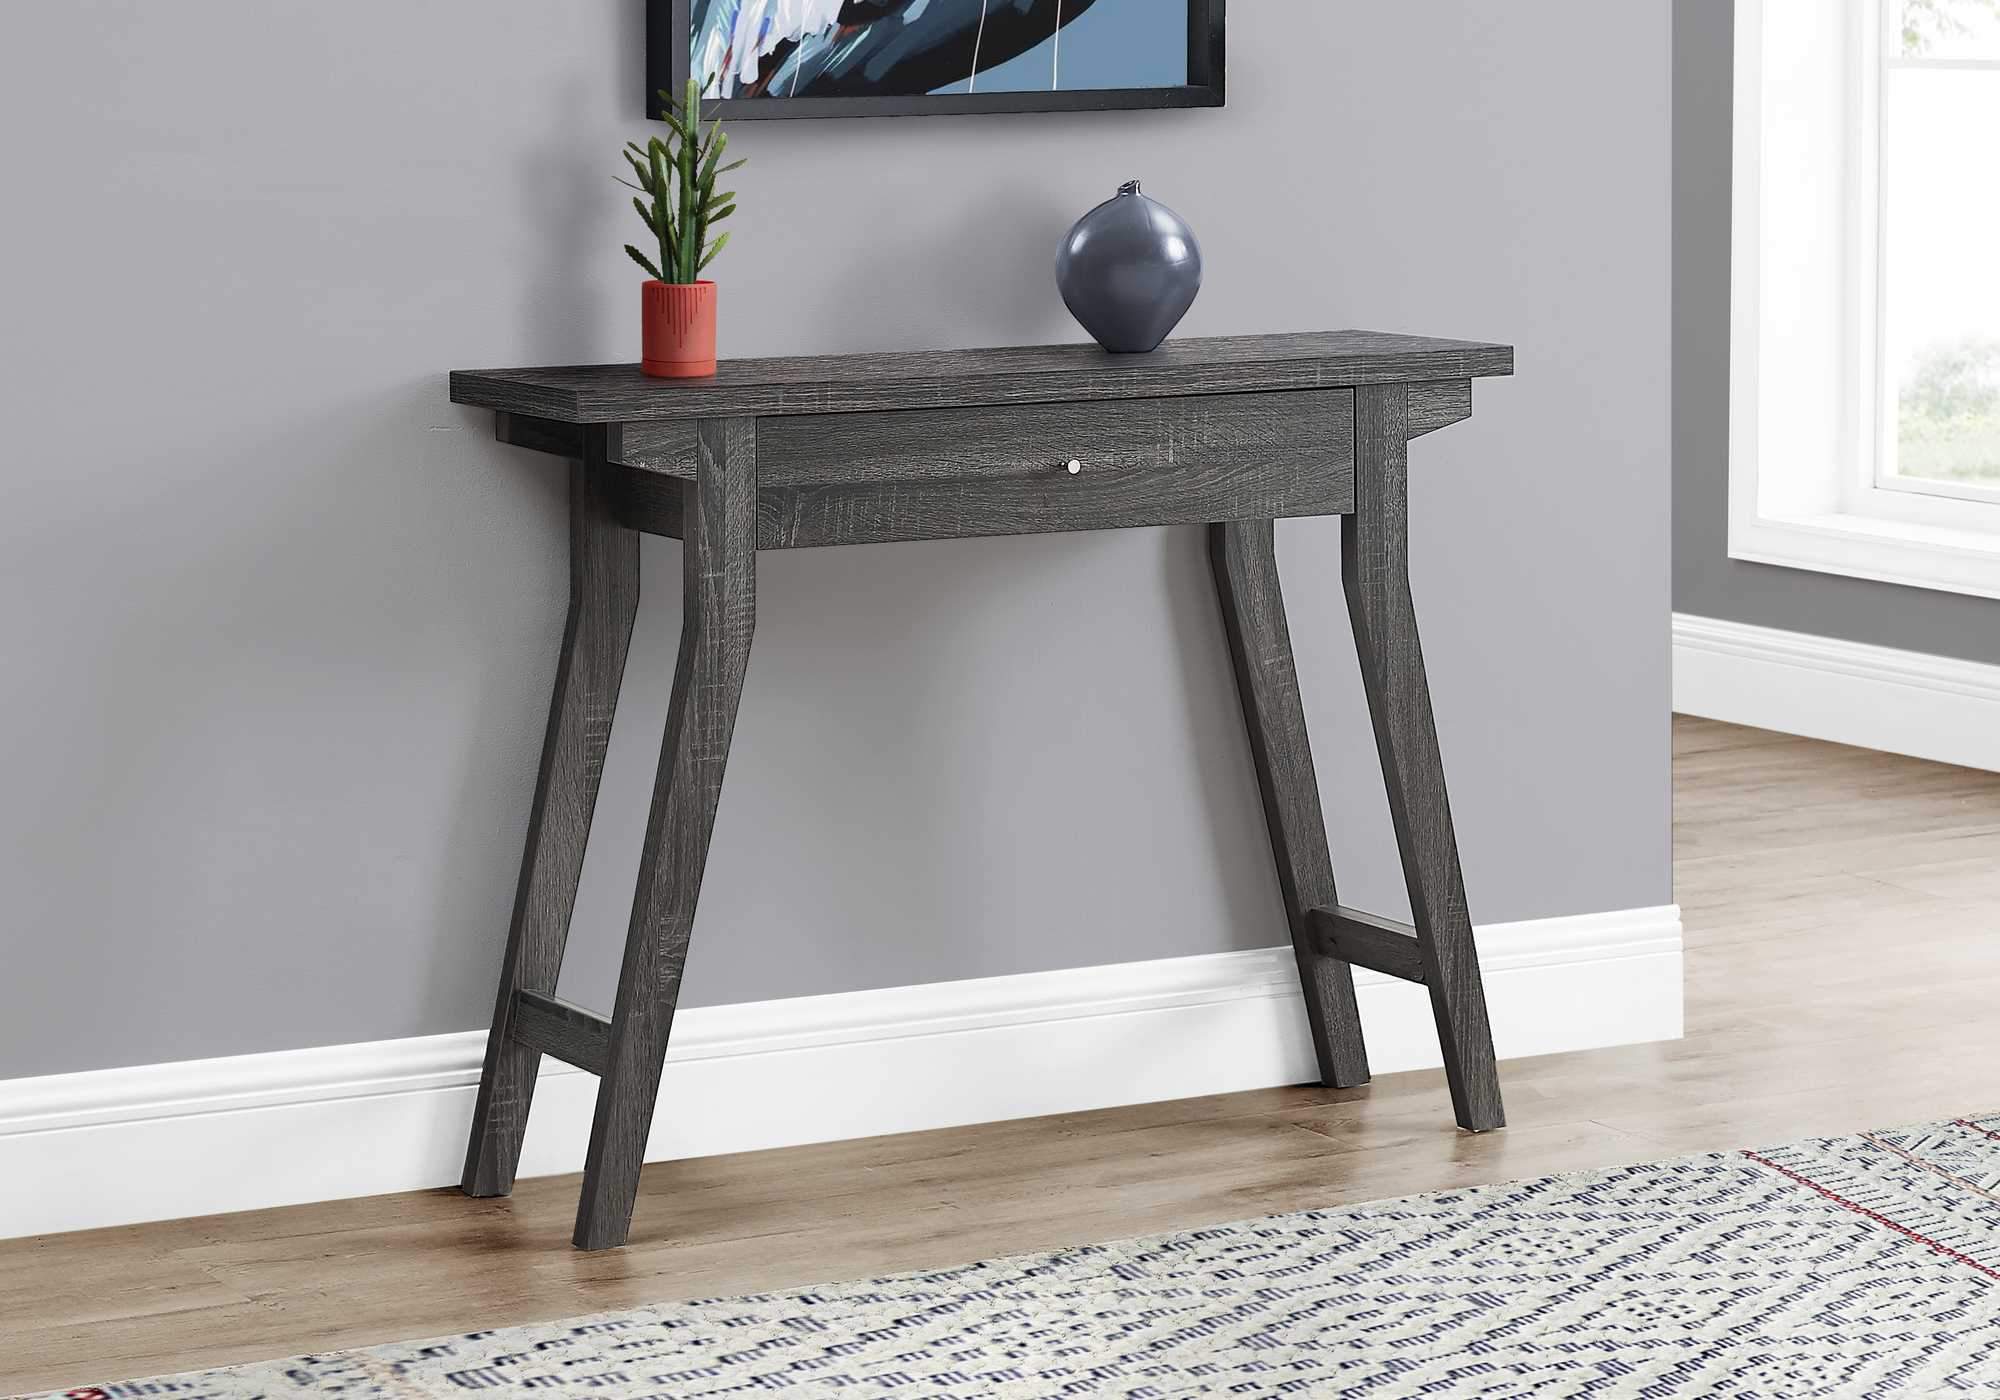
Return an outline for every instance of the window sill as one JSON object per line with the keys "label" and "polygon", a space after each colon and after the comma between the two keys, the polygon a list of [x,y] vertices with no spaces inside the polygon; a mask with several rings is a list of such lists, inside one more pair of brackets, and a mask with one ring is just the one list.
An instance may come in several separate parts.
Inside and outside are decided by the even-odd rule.
{"label": "window sill", "polygon": [[1732,559],[1976,596],[2000,598],[2000,533],[1851,514],[1830,513],[1792,516],[1761,515],[1732,521],[1728,553]]}

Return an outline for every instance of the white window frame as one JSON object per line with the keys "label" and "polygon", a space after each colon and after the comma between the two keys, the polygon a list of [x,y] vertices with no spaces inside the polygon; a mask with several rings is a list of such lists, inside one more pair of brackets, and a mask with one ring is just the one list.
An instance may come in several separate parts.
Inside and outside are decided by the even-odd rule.
{"label": "white window frame", "polygon": [[[1890,89],[1885,84],[1866,97],[1874,112],[1862,112],[1872,134],[1872,147],[1863,149],[1865,177],[1871,181],[1877,255],[1872,293],[1875,310],[1873,404],[1879,419],[1879,407],[1888,401],[1895,388],[1888,380],[1886,337],[1886,284],[1880,276],[1879,242],[1887,235],[1888,187],[1895,174],[1884,154],[1891,115]],[[1882,421],[1873,430],[1874,455],[1868,487],[1885,492],[1941,497],[1992,504],[2000,503],[2000,487],[1978,483],[1945,481],[1895,475],[1894,468],[1898,448],[1892,422]],[[1874,75],[1894,69],[2000,72],[2000,59],[1911,57],[1897,53],[1897,6],[1890,0],[1870,0],[1876,10],[1878,53],[1864,57]],[[1896,510],[1885,501],[1879,509]],[[1954,514],[1947,509],[1947,524]]]}
{"label": "white window frame", "polygon": [[1884,401],[1880,251],[1883,212],[1881,76],[1896,0],[1737,0],[1735,41],[1729,521],[1729,555],[1735,559],[2000,598],[2000,492],[1894,479],[1877,470],[1890,446],[1878,406]]}

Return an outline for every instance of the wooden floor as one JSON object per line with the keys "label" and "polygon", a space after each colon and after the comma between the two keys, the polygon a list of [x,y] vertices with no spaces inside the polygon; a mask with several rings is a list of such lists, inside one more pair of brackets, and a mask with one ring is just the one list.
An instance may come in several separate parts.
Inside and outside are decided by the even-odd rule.
{"label": "wooden floor", "polygon": [[1455,1133],[1441,1073],[1389,1075],[1363,1090],[1290,1089],[648,1167],[631,1248],[586,1256],[568,1247],[577,1179],[524,1181],[511,1200],[476,1201],[439,1191],[0,1243],[0,1394],[557,1317],[647,1302],[828,1281],[1338,1203],[2000,1108],[1993,1068],[2000,1042],[2000,777],[1682,718],[1675,723],[1675,874],[1687,928],[1688,1038],[1676,1043],[1508,1062],[1501,1071],[1512,1126],[1481,1138]]}

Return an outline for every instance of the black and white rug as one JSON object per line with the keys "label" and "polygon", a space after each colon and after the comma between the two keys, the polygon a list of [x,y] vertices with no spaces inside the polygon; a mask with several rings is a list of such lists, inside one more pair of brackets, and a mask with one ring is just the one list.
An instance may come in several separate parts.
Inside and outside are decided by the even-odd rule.
{"label": "black and white rug", "polygon": [[2000,1114],[1904,1129],[1427,1195],[863,1282],[683,1304],[60,1392],[71,1397],[179,1397],[183,1400],[430,1397],[887,1397],[891,1400],[1231,1397],[1457,1397],[1739,1398],[2000,1395]]}

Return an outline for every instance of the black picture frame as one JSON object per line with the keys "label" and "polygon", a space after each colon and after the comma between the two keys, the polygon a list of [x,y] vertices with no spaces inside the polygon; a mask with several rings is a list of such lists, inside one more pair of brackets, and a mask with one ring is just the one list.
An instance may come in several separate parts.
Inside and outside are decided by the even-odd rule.
{"label": "black picture frame", "polygon": [[[703,115],[729,120],[869,117],[1221,107],[1225,104],[1225,0],[1188,0],[1188,83],[1182,86],[1040,92],[1009,92],[880,97],[762,97],[751,99],[710,99],[703,102]],[[662,113],[660,91],[683,92],[691,70],[692,0],[647,0],[646,71],[646,113],[657,121]]]}

